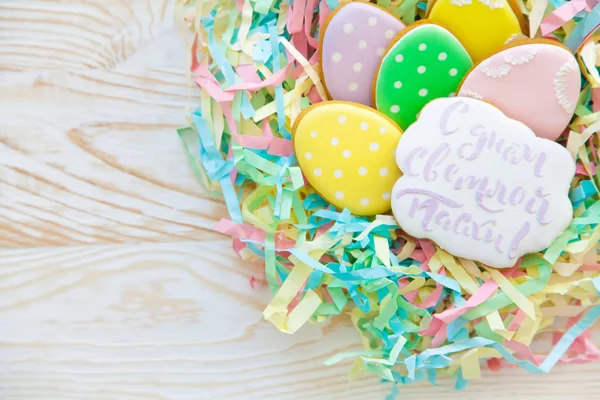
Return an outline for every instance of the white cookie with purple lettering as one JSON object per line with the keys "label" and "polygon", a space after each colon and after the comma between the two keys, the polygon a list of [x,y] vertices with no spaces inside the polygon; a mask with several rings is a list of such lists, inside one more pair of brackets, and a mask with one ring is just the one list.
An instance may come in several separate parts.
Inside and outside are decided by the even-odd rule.
{"label": "white cookie with purple lettering", "polygon": [[472,98],[444,98],[432,101],[423,109],[418,120],[404,134],[397,147],[396,160],[403,175],[395,184],[392,193],[392,210],[402,229],[412,236],[431,239],[454,256],[475,260],[496,268],[511,268],[523,254],[541,251],[549,246],[571,223],[573,212],[568,193],[575,171],[575,162],[567,150],[555,142],[537,137],[525,124],[509,118],[491,104]]}

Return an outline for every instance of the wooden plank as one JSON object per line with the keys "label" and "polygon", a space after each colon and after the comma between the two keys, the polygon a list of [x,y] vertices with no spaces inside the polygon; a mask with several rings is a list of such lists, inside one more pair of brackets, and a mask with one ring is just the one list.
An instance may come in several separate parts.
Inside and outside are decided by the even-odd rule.
{"label": "wooden plank", "polygon": [[[0,395],[3,400],[32,399],[136,399],[160,400],[202,399],[384,399],[390,388],[370,376],[353,383],[347,383],[348,362],[330,368],[321,364],[334,353],[359,349],[359,339],[346,314],[326,324],[305,326],[295,335],[282,334],[262,319],[261,312],[271,296],[262,277],[262,266],[251,263],[244,264],[235,257],[226,240],[198,243],[141,244],[4,250],[0,255]],[[403,387],[399,398],[440,399],[510,398],[527,399],[534,395],[544,399],[593,399],[600,383],[590,378],[600,373],[600,364],[562,366],[547,376],[530,375],[519,369],[504,370],[498,373],[484,372],[484,380],[471,382],[467,390],[460,392],[422,384]],[[251,276],[257,277],[255,290],[249,284]],[[450,381],[442,380],[441,385],[452,386]]]}
{"label": "wooden plank", "polygon": [[[216,221],[227,214],[222,202],[205,194],[194,180],[175,130],[186,124],[185,110],[198,104],[184,69],[185,51],[182,38],[175,32],[172,1],[122,1],[112,0],[107,2],[8,1],[0,3],[0,32],[4,28],[8,39],[0,41],[0,145],[0,247],[11,247],[210,239],[220,236],[212,230]],[[43,44],[49,53],[35,50],[34,42]],[[80,60],[80,56],[88,60],[103,59],[90,64]],[[87,47],[80,42],[89,39]]]}
{"label": "wooden plank", "polygon": [[0,71],[49,70],[71,70],[77,68],[115,68],[127,61],[167,32],[174,31],[173,7],[175,2],[168,0],[97,0],[75,1],[37,0],[3,0],[0,5]]}
{"label": "wooden plank", "polygon": [[227,213],[222,202],[205,194],[194,179],[175,130],[185,124],[185,108],[188,103],[186,77],[178,69],[132,69],[134,70],[37,73],[20,73],[21,83],[7,83],[0,93],[0,245],[7,247],[180,240],[213,238],[217,236],[212,230],[216,221]]}

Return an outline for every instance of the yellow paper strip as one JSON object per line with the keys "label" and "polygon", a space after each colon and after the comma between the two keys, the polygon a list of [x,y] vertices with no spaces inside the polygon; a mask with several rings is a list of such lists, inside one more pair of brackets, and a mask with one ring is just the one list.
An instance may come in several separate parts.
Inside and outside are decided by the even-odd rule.
{"label": "yellow paper strip", "polygon": [[289,315],[289,317],[285,329],[282,329],[283,332],[291,334],[296,332],[299,328],[305,324],[322,302],[318,295],[313,290],[308,290],[301,301],[296,306]]}
{"label": "yellow paper strip", "polygon": [[416,243],[408,241],[404,246],[401,251],[397,256],[399,262],[403,261],[411,255],[416,247]]}
{"label": "yellow paper strip", "polygon": [[478,349],[474,348],[469,351],[461,357],[461,365],[463,378],[468,380],[471,379],[481,379],[481,373],[479,360]]}
{"label": "yellow paper strip", "polygon": [[[287,107],[293,100],[304,92],[309,89],[312,84],[309,80],[305,80],[302,84],[298,85],[291,91],[284,94],[283,99],[284,107]],[[276,112],[276,102],[272,101],[257,110],[252,118],[256,123]]]}
{"label": "yellow paper strip", "polygon": [[533,319],[526,318],[521,325],[514,337],[514,340],[529,346],[532,342],[533,338],[537,332],[539,323],[537,320]]}
{"label": "yellow paper strip", "polygon": [[417,290],[422,287],[425,283],[426,279],[422,277],[417,277],[412,281],[405,287],[399,291],[399,294],[404,294],[412,291]]}
{"label": "yellow paper strip", "polygon": [[481,271],[477,266],[472,260],[469,260],[460,258],[458,259],[461,264],[469,274],[475,277],[480,277],[482,273],[481,272]]}
{"label": "yellow paper strip", "polygon": [[314,84],[320,96],[323,100],[328,100],[324,87],[321,81],[320,77],[313,67],[309,62],[288,40],[283,37],[280,37],[280,41],[284,46],[293,56],[301,65]]}
{"label": "yellow paper strip", "polygon": [[493,332],[501,332],[506,330],[506,329],[500,316],[498,312],[499,311],[494,311],[489,314],[485,316],[486,320],[489,324],[490,328]]}
{"label": "yellow paper strip", "polygon": [[526,315],[535,320],[535,310],[533,304],[511,284],[509,280],[502,275],[498,270],[491,268],[485,268],[491,275],[494,280],[502,290],[520,309],[524,311]]}
{"label": "yellow paper strip", "polygon": [[567,143],[567,149],[575,159],[579,148],[591,137],[591,135],[600,130],[600,121],[596,121],[591,125],[587,128],[580,134],[574,131],[570,132]]}
{"label": "yellow paper strip", "polygon": [[264,318],[276,325],[279,330],[283,331],[287,331],[288,315],[288,307],[291,301],[295,298],[303,284],[305,283],[312,271],[312,268],[299,262],[292,270],[288,277],[272,300],[267,306],[263,312]]}
{"label": "yellow paper strip", "polygon": [[390,268],[390,254],[388,242],[387,238],[382,237],[378,236],[374,236],[374,244],[376,255],[379,259],[386,267]]}
{"label": "yellow paper strip", "polygon": [[439,250],[440,258],[442,262],[453,276],[458,282],[461,287],[465,289],[469,294],[474,294],[479,288],[479,286],[460,264],[456,263],[456,259],[452,256],[443,250]]}

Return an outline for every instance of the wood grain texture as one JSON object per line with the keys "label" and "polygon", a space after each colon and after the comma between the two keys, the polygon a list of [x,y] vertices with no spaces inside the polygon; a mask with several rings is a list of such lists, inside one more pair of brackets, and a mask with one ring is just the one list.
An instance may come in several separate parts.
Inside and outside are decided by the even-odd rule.
{"label": "wood grain texture", "polygon": [[[212,230],[215,219],[224,215],[225,209],[221,202],[202,193],[185,161],[175,130],[186,123],[184,109],[194,102],[184,68],[184,46],[174,29],[171,1],[58,2],[19,1],[0,2],[0,31],[7,38],[0,42],[0,152],[0,246],[22,247],[58,245],[218,238]],[[43,43],[50,53],[37,51],[32,42]],[[82,58],[71,57],[79,51]]]}
{"label": "wood grain texture", "polygon": [[[348,362],[328,368],[321,362],[338,352],[358,349],[358,338],[347,316],[341,316],[327,324],[303,327],[297,335],[287,335],[279,332],[262,319],[261,312],[270,297],[266,284],[259,278],[254,290],[249,283],[250,277],[261,277],[261,266],[256,264],[241,265],[230,250],[228,241],[206,241],[202,242],[69,247],[3,251],[0,258],[0,399],[146,399],[150,400],[201,399],[383,399],[390,388],[371,377],[347,383]],[[442,395],[449,399],[504,398],[593,399],[600,383],[591,377],[600,373],[600,364],[560,367],[547,376],[533,376],[515,369],[495,373],[487,372],[484,381],[474,382],[466,391],[458,392],[445,388],[430,388],[424,384],[402,388],[402,398],[439,399]]]}
{"label": "wood grain texture", "polygon": [[[318,399],[384,399],[390,388],[370,376],[349,384],[347,380],[348,363],[325,368],[322,361],[339,352],[359,349],[359,340],[346,315],[324,324],[307,326],[294,335],[282,334],[262,319],[262,311],[271,296],[262,278],[262,266],[237,260],[228,241],[214,231],[214,223],[227,212],[221,201],[207,196],[194,180],[174,130],[185,123],[184,108],[198,100],[188,86],[184,66],[184,47],[173,26],[173,0],[0,0],[0,400],[79,400]],[[600,386],[595,378],[600,372],[600,364],[560,366],[547,376],[533,376],[516,369],[490,373],[463,392],[421,384],[401,389],[400,399],[556,399],[595,399]],[[257,278],[254,290],[249,284],[251,277]]]}

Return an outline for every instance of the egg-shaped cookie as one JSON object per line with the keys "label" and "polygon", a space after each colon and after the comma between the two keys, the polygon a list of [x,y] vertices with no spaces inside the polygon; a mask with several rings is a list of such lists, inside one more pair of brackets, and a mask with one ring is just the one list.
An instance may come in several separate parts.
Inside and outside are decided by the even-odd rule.
{"label": "egg-shaped cookie", "polygon": [[459,39],[471,56],[474,62],[478,62],[486,56],[502,47],[512,36],[522,32],[520,21],[508,0],[436,0],[429,12],[428,18],[443,25]]}
{"label": "egg-shaped cookie", "polygon": [[346,208],[356,215],[373,215],[389,211],[391,206],[390,195],[394,183],[400,175],[395,159],[395,150],[402,133],[398,126],[384,115],[368,107],[355,103],[339,101],[329,101],[315,104],[301,113],[293,127],[293,144],[296,157],[303,174],[314,189],[329,202],[339,208]]}
{"label": "egg-shaped cookie", "polygon": [[390,42],[405,26],[400,20],[381,7],[372,4],[357,1],[349,3],[336,9],[325,22],[320,43],[319,55],[322,68],[322,77],[327,91],[331,99],[356,102],[369,106],[373,105],[371,87],[374,75],[387,47]]}
{"label": "egg-shaped cookie", "polygon": [[394,120],[404,130],[417,119],[417,115],[428,102],[437,98],[453,96],[465,74],[472,66],[471,58],[463,46],[450,32],[440,25],[423,21],[413,25],[405,30],[396,39],[383,58],[373,84],[373,89],[376,107],[380,111]]}
{"label": "egg-shaped cookie", "polygon": [[581,81],[580,70],[575,58],[567,48],[549,40],[536,39],[528,42],[522,42],[512,45],[484,60],[473,68],[466,77],[459,90],[459,96],[473,97],[493,104],[509,117],[520,121],[527,125],[537,136],[552,140],[558,138],[565,129],[573,116],[579,97]]}

